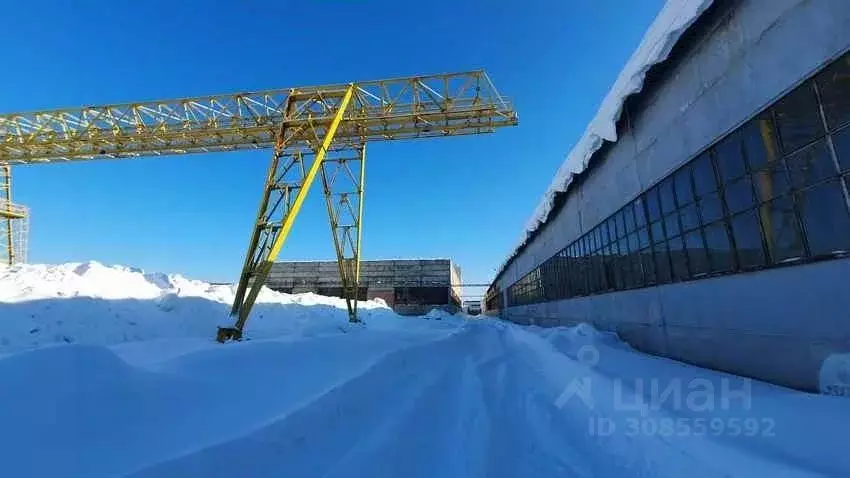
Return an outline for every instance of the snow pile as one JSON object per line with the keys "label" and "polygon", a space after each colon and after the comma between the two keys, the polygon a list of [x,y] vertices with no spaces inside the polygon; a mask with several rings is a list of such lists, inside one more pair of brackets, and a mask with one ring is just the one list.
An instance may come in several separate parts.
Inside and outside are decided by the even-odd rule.
{"label": "snow pile", "polygon": [[233,287],[216,286],[175,275],[146,274],[139,270],[90,263],[53,266],[26,266],[0,271],[0,458],[5,476],[268,477],[526,477],[596,476],[604,477],[850,476],[850,454],[846,454],[850,404],[845,398],[805,394],[640,353],[592,326],[544,329],[486,319],[468,320],[436,310],[422,318],[401,318],[379,303],[362,303],[366,325],[348,326],[343,301],[309,294],[293,296],[266,291],[246,331],[251,340],[223,345],[212,340],[216,322],[227,315]]}
{"label": "snow pile", "polygon": [[850,459],[845,444],[850,435],[846,427],[834,425],[850,421],[850,402],[845,398],[802,393],[750,379],[688,365],[668,359],[642,354],[616,339],[616,335],[597,331],[587,324],[576,327],[547,329],[510,327],[510,338],[519,344],[530,365],[558,395],[554,399],[556,406],[568,416],[563,433],[583,434],[594,444],[588,455],[609,468],[609,473],[597,473],[601,476],[850,476]]}
{"label": "snow pile", "polygon": [[846,454],[850,401],[842,398],[804,394],[639,353],[592,327],[541,329],[482,319],[450,327],[443,321],[410,319],[422,327],[360,328],[320,335],[263,339],[225,345],[198,339],[168,339],[120,344],[109,347],[73,344],[0,357],[4,391],[0,396],[0,456],[7,476],[266,477],[521,477],[552,478],[566,476],[617,478],[626,476],[714,478],[734,476],[850,476],[850,454]]}
{"label": "snow pile", "polygon": [[830,354],[824,361],[820,371],[819,382],[819,389],[821,393],[839,396],[850,397],[850,354]]}
{"label": "snow pile", "polygon": [[[230,285],[214,285],[175,274],[147,273],[138,269],[89,262],[57,265],[22,265],[11,267],[0,267],[0,353],[52,343],[106,344],[166,337],[213,337],[216,326],[229,322],[229,309],[234,299],[235,287]],[[291,295],[263,289],[258,297],[252,318],[246,329],[247,336],[266,337],[284,334],[311,334],[346,326],[347,317],[344,300],[312,294]],[[384,302],[366,301],[358,303],[364,319],[397,319]]]}
{"label": "snow pile", "polygon": [[559,169],[528,222],[520,240],[500,270],[501,271],[526,243],[532,234],[546,222],[554,204],[554,198],[557,193],[566,191],[575,176],[587,168],[593,156],[605,142],[617,142],[616,123],[620,117],[624,103],[628,97],[641,91],[647,73],[651,67],[666,60],[668,56],[679,39],[713,2],[713,0],[668,0],[646,33],[638,47],[628,61],[603,101],[599,109],[574,148],[569,153]]}

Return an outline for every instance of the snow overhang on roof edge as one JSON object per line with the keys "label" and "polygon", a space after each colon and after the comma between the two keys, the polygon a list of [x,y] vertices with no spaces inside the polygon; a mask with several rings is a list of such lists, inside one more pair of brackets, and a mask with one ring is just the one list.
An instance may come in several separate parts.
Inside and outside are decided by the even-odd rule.
{"label": "snow overhang on roof edge", "polygon": [[641,91],[647,73],[651,67],[666,60],[673,48],[684,33],[712,4],[714,0],[667,0],[606,96],[596,114],[575,146],[560,167],[528,222],[520,241],[500,267],[494,282],[528,241],[534,232],[546,223],[553,208],[555,195],[560,192],[565,192],[575,176],[586,170],[593,156],[603,145],[605,141],[617,142],[616,124],[620,117],[624,103],[628,97]]}

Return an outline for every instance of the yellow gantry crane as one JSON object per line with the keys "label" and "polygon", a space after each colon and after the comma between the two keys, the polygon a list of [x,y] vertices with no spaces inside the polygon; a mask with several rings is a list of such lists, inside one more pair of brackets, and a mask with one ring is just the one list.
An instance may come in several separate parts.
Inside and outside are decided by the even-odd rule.
{"label": "yellow gantry crane", "polygon": [[231,313],[236,320],[232,327],[219,328],[217,339],[223,341],[239,338],[260,291],[293,226],[296,217],[316,177],[320,175],[350,321],[356,322],[366,150],[366,142],[373,141],[462,135],[493,132],[497,127],[517,125],[517,116],[510,102],[499,94],[484,71],[478,71],[233,94],[0,115],[0,167],[21,164],[32,164],[270,148],[274,149]]}

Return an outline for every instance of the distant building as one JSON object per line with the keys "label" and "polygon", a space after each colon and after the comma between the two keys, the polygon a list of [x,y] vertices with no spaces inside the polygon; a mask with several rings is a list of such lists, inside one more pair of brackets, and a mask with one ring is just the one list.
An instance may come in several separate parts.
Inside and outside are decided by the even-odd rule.
{"label": "distant building", "polygon": [[806,390],[818,390],[821,367],[831,356],[850,353],[850,52],[850,0],[675,0],[667,3],[554,181],[526,231],[525,240],[510,256],[487,293],[486,312],[523,324],[568,325],[584,321],[615,332],[639,350]]}
{"label": "distant building", "polygon": [[[418,260],[381,260],[361,262],[359,300],[382,299],[400,315],[422,315],[437,307],[453,313],[461,309],[460,293],[461,269],[449,259],[422,259]],[[337,261],[295,261],[274,263],[265,286],[277,291],[289,293],[311,292],[323,295],[341,297],[342,291]]]}

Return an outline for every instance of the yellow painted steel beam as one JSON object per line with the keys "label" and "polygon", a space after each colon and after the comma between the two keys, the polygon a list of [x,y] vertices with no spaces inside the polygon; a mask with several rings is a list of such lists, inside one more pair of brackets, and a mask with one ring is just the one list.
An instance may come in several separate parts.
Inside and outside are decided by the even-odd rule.
{"label": "yellow painted steel beam", "polygon": [[27,217],[26,213],[21,213],[13,211],[9,209],[5,209],[6,206],[0,203],[0,208],[4,208],[4,209],[0,209],[0,218],[11,219],[23,219]]}
{"label": "yellow painted steel beam", "polygon": [[[0,115],[0,164],[26,164],[93,159],[107,159],[263,148],[274,147],[281,124],[286,123],[290,134],[287,140],[288,147],[315,150],[318,140],[312,133],[316,128],[326,129],[337,115],[338,100],[348,91],[350,85],[328,85],[178,99],[31,112]],[[517,117],[510,102],[499,94],[483,70],[449,74],[420,76],[354,83],[351,105],[340,125],[336,136],[339,146],[370,141],[472,134],[491,132],[499,127],[517,125]],[[287,103],[295,107],[288,113],[283,112]]]}

